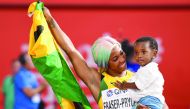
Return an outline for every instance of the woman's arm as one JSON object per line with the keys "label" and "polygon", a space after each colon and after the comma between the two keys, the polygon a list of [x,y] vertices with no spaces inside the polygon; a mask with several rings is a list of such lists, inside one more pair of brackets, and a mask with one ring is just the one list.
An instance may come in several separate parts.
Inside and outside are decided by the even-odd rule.
{"label": "woman's arm", "polygon": [[48,23],[50,29],[54,37],[62,49],[65,51],[72,63],[77,75],[81,78],[91,91],[96,100],[97,100],[99,91],[101,75],[94,69],[88,66],[84,59],[74,46],[72,42],[69,38],[61,29],[55,20],[52,16],[47,8],[44,8],[44,14]]}

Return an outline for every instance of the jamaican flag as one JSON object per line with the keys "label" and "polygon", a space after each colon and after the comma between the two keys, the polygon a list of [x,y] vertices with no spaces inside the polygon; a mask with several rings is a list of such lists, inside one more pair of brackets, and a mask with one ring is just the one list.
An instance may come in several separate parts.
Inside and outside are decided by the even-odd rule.
{"label": "jamaican flag", "polygon": [[30,55],[35,66],[41,74],[48,82],[50,86],[51,86],[58,101],[62,108],[63,109],[91,109],[90,105],[87,99],[81,89],[75,78],[72,73],[67,63],[64,58],[58,45],[53,37],[43,14],[42,7],[43,9],[43,3],[41,2],[34,2],[29,6],[28,13],[33,15],[33,23],[31,27],[30,33],[29,46],[29,55]]}

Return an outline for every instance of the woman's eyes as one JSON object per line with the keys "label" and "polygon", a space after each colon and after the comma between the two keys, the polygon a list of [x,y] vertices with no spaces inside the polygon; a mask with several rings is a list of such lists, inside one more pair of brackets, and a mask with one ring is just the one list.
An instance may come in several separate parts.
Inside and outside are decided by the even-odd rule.
{"label": "woman's eyes", "polygon": [[114,57],[113,60],[113,61],[117,61],[118,59],[118,57]]}
{"label": "woman's eyes", "polygon": [[[120,56],[117,56],[113,58],[113,61],[117,61],[119,57]],[[124,52],[122,51],[121,50],[120,55],[124,55]]]}
{"label": "woman's eyes", "polygon": [[121,56],[123,53],[123,51],[120,51]]}
{"label": "woman's eyes", "polygon": [[124,53],[124,51],[122,51],[121,50],[120,55],[123,55]]}
{"label": "woman's eyes", "polygon": [[[117,61],[119,57],[120,56],[115,56],[113,59],[113,61]],[[124,51],[122,51],[121,50],[120,55],[124,55]]]}

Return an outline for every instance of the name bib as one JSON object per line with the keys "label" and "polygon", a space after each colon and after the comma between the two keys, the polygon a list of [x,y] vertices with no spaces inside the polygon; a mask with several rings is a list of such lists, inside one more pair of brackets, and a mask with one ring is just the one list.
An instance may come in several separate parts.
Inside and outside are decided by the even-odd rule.
{"label": "name bib", "polygon": [[135,106],[135,101],[133,99],[134,93],[130,90],[120,90],[116,88],[111,88],[113,89],[108,89],[101,92],[102,94],[103,108],[106,109],[131,109],[134,104]]}

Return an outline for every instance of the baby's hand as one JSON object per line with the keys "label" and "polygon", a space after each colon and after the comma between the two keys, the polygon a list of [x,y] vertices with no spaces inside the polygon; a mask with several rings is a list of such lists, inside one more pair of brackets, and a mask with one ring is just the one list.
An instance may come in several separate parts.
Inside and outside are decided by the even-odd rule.
{"label": "baby's hand", "polygon": [[136,109],[150,109],[150,108],[144,105],[140,104],[139,103]]}
{"label": "baby's hand", "polygon": [[125,86],[125,80],[123,83],[119,81],[117,81],[113,83],[113,85],[121,90],[126,90],[127,88]]}

